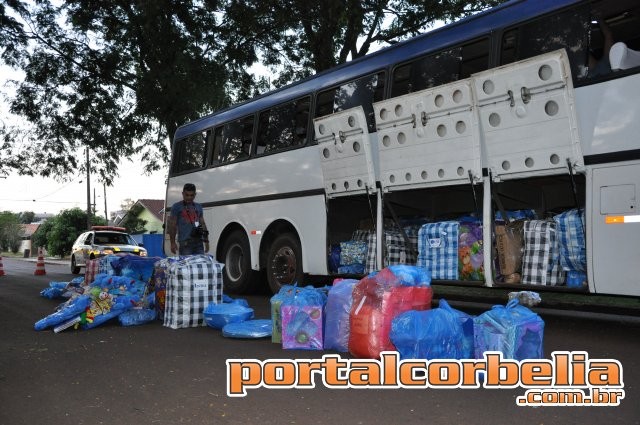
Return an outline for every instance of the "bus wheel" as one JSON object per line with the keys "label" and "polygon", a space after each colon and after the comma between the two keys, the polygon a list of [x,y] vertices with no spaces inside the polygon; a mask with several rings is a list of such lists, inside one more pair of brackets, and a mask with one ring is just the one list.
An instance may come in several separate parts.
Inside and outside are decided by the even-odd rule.
{"label": "bus wheel", "polygon": [[72,255],[71,260],[70,270],[72,274],[76,274],[76,275],[80,273],[80,267],[76,265],[76,260],[74,255],[73,257]]}
{"label": "bus wheel", "polygon": [[267,279],[271,290],[274,294],[278,292],[283,285],[298,283],[302,285],[303,273],[301,247],[297,237],[290,233],[285,233],[276,238],[270,248],[267,259]]}
{"label": "bus wheel", "polygon": [[225,265],[223,270],[224,290],[232,293],[243,294],[251,291],[254,286],[255,274],[251,268],[251,260],[249,242],[243,231],[234,231],[226,240],[223,246],[223,257]]}

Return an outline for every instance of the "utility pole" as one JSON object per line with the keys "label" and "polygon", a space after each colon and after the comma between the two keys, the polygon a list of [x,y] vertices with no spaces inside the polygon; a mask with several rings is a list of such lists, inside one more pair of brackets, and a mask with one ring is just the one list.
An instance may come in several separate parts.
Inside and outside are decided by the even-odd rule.
{"label": "utility pole", "polygon": [[89,148],[90,147],[86,146],[86,171],[87,177],[86,175],[87,185],[87,230],[91,230],[91,206],[90,183],[90,167],[89,152]]}
{"label": "utility pole", "polygon": [[106,183],[103,182],[103,190],[104,200],[104,204],[105,220],[107,225],[109,225],[109,222],[107,210],[107,206],[106,189]]}

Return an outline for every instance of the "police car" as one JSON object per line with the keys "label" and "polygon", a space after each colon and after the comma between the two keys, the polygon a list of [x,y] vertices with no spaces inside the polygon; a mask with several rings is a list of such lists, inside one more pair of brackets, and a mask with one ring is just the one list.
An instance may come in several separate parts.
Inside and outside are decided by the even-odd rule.
{"label": "police car", "polygon": [[73,274],[79,274],[81,267],[86,266],[87,261],[96,258],[106,255],[122,253],[143,256],[147,256],[147,250],[141,246],[127,233],[125,228],[121,227],[105,226],[93,226],[92,230],[82,233],[75,241],[72,248],[70,268]]}

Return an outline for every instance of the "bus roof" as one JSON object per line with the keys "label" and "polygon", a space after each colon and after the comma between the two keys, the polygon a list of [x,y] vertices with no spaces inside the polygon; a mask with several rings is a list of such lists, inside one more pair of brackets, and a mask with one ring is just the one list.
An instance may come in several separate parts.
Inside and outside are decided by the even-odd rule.
{"label": "bus roof", "polygon": [[265,109],[286,101],[294,99],[353,79],[357,77],[385,69],[391,64],[398,63],[485,35],[498,28],[502,28],[578,3],[583,0],[512,0],[477,14],[472,15],[437,29],[384,48],[360,58],[337,66],[281,88],[274,90],[185,124],[177,129],[174,140],[203,131],[220,123],[240,118],[256,111]]}

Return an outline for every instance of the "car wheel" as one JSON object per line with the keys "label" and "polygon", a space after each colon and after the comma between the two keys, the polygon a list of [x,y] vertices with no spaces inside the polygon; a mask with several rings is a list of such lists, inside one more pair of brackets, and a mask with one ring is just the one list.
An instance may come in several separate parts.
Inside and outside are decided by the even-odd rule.
{"label": "car wheel", "polygon": [[245,294],[253,291],[256,286],[258,275],[251,267],[251,258],[248,238],[243,231],[235,231],[229,235],[223,246],[222,257],[224,260],[225,266],[223,270],[224,290],[227,292],[239,294]]}
{"label": "car wheel", "polygon": [[278,292],[283,285],[298,283],[302,285],[303,274],[302,255],[300,243],[296,235],[289,233],[285,233],[276,238],[270,248],[267,258],[267,278],[270,289],[274,294]]}
{"label": "car wheel", "polygon": [[79,274],[80,274],[80,269],[82,268],[76,265],[76,260],[75,255],[72,255],[71,259],[71,263],[70,267],[71,273],[76,275]]}

